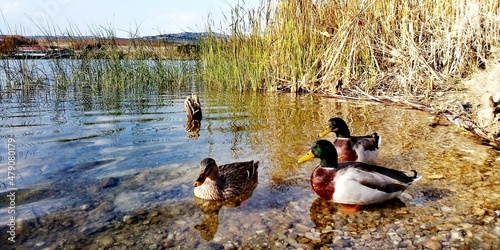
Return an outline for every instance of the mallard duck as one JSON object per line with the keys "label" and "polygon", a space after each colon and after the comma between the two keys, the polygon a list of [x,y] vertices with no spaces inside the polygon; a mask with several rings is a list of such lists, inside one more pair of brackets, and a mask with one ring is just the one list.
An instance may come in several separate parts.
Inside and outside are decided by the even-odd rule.
{"label": "mallard duck", "polygon": [[336,203],[352,205],[365,205],[381,203],[392,199],[396,197],[400,194],[414,182],[421,178],[414,169],[413,176],[408,176],[404,172],[380,166],[372,165],[360,162],[348,162],[338,163],[336,150],[333,144],[327,140],[318,140],[312,146],[310,151],[298,160],[298,164],[304,162],[316,157],[321,160],[320,165],[316,167],[311,175],[310,182],[315,193],[325,200],[331,200]]}
{"label": "mallard duck", "polygon": [[188,119],[189,120],[201,121],[202,117],[201,104],[200,104],[198,96],[195,94],[190,94],[192,95],[188,96],[184,102],[184,107],[187,113]]}
{"label": "mallard duck", "polygon": [[328,127],[317,136],[321,138],[331,132],[335,133],[337,137],[334,142],[334,145],[338,153],[338,161],[341,162],[352,161],[370,163],[375,162],[378,156],[378,149],[381,143],[381,137],[376,132],[370,135],[358,136],[351,136],[349,128],[345,121],[341,118],[338,117],[332,118],[328,121]]}
{"label": "mallard duck", "polygon": [[257,170],[259,162],[250,161],[244,162],[237,162],[218,166],[213,158],[206,158],[200,162],[200,175],[194,183],[194,195],[200,198],[210,200],[225,200],[244,193],[248,190],[253,188],[253,186],[257,184],[258,174]]}

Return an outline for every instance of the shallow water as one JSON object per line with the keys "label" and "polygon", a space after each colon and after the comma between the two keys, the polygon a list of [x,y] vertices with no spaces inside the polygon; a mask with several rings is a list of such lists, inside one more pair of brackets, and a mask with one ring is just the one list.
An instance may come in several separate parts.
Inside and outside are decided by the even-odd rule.
{"label": "shallow water", "polygon": [[[210,248],[294,249],[327,246],[335,248],[416,248],[427,247],[432,249],[465,247],[493,249],[499,246],[500,180],[498,173],[500,154],[450,126],[431,127],[433,115],[401,107],[364,102],[347,102],[334,99],[288,94],[242,94],[202,90],[194,85],[178,89],[170,89],[133,96],[118,93],[111,101],[103,96],[80,93],[57,94],[49,87],[28,93],[22,90],[3,91],[1,100],[0,151],[0,216],[1,238],[4,245],[20,249],[113,248],[117,249]],[[414,169],[424,176],[397,199],[381,205],[367,207],[353,215],[340,213],[338,205],[318,199],[309,186],[309,175],[319,161],[313,160],[298,166],[297,159],[308,151],[310,145],[325,126],[328,119],[335,116],[344,117],[354,134],[378,133],[383,137],[378,164],[406,171]],[[198,164],[204,157],[212,157],[220,164],[236,161],[260,160],[258,186],[251,192],[236,200],[223,202],[207,202],[194,198],[192,184],[198,175]],[[183,100],[190,92],[197,92],[201,100],[204,115],[199,132],[186,132],[186,114],[183,110]],[[15,192],[15,243],[9,242],[10,204],[10,192]],[[12,186],[8,178],[9,151],[15,151],[15,178]],[[335,139],[331,133],[326,139]]]}

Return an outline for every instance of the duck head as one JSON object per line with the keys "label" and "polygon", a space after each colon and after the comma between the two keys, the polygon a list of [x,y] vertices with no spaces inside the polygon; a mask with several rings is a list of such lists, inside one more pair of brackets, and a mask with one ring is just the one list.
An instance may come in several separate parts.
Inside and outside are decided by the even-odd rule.
{"label": "duck head", "polygon": [[337,167],[338,164],[337,159],[338,155],[336,150],[334,146],[330,141],[326,140],[318,140],[311,146],[311,150],[305,155],[298,160],[298,164],[312,159],[317,158],[321,159],[321,167]]}
{"label": "duck head", "polygon": [[350,137],[350,132],[348,126],[345,121],[341,118],[337,117],[333,118],[331,118],[328,122],[328,126],[323,132],[318,135],[319,139],[327,135],[328,133],[333,132],[335,133],[337,137]]}
{"label": "duck head", "polygon": [[192,186],[196,187],[200,186],[204,183],[207,178],[214,180],[218,179],[219,175],[219,173],[217,165],[214,159],[210,158],[206,158],[200,162],[200,173],[197,179]]}

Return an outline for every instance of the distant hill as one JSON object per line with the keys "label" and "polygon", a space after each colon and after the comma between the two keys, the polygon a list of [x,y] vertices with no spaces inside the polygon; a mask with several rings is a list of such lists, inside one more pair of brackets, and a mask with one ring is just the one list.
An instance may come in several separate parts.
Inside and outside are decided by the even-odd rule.
{"label": "distant hill", "polygon": [[34,35],[32,36],[23,36],[27,38],[39,40],[40,39],[67,39],[71,38],[88,39],[92,39],[96,37],[90,36],[76,36],[58,35],[54,36],[50,35]]}
{"label": "distant hill", "polygon": [[194,43],[199,41],[204,38],[208,37],[210,35],[214,35],[217,37],[223,38],[227,37],[221,34],[205,32],[181,32],[183,33],[168,34],[164,34],[152,36],[145,36],[141,38],[143,39],[157,41],[161,41],[175,43]]}
{"label": "distant hill", "polygon": [[[153,41],[160,41],[172,43],[194,43],[198,42],[202,39],[209,36],[210,34],[222,38],[228,37],[221,34],[205,32],[183,32],[181,33],[162,34],[153,36],[144,36],[140,38],[132,38],[137,39]],[[38,35],[36,36],[25,36],[26,38],[39,40],[40,39],[49,39],[47,40],[56,39],[69,39],[67,38],[76,39],[91,39],[96,38],[91,36],[52,36]],[[121,40],[127,40],[131,38],[114,38]]]}

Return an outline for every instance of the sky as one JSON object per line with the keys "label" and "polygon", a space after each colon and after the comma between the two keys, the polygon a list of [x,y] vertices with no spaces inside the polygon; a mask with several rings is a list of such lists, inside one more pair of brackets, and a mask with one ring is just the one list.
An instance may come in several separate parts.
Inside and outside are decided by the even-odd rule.
{"label": "sky", "polygon": [[99,0],[0,0],[0,34],[14,34],[27,36],[38,35],[61,35],[67,33],[74,35],[109,35],[108,31],[113,32],[114,36],[127,38],[131,37],[186,32],[200,32],[205,31],[210,19],[214,24],[215,32],[227,33],[227,22],[223,21],[223,13],[229,16],[231,7],[237,5],[251,8],[259,6],[259,0],[245,0],[243,5],[243,0],[123,0],[119,1]]}

